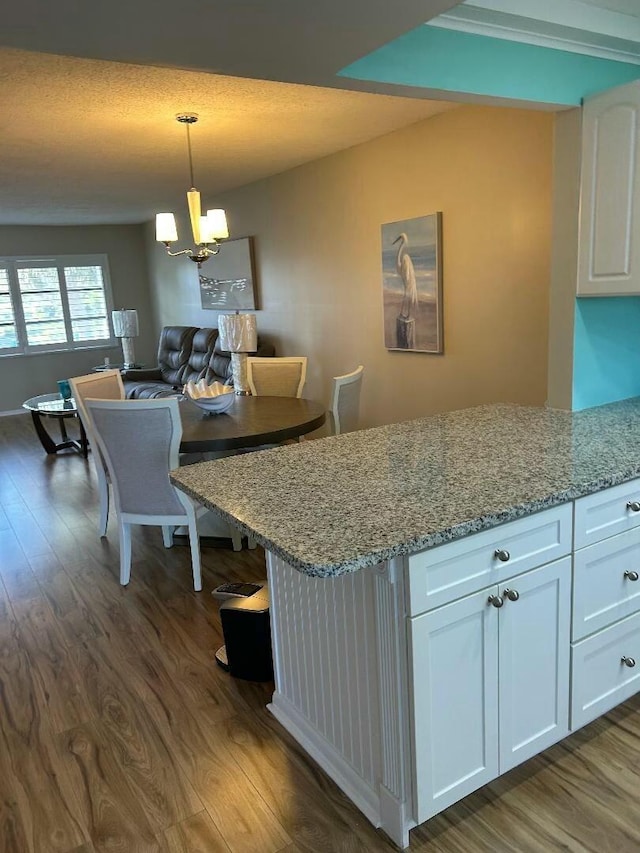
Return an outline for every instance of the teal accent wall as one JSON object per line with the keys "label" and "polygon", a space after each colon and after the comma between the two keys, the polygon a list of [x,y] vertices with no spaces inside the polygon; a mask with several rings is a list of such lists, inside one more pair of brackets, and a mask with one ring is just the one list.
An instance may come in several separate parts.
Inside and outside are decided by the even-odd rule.
{"label": "teal accent wall", "polygon": [[602,297],[577,299],[575,311],[573,393],[573,410],[578,410],[640,395],[640,297]]}
{"label": "teal accent wall", "polygon": [[640,78],[640,66],[554,49],[423,25],[360,59],[340,71],[338,75],[356,79],[562,105],[579,105],[583,97]]}

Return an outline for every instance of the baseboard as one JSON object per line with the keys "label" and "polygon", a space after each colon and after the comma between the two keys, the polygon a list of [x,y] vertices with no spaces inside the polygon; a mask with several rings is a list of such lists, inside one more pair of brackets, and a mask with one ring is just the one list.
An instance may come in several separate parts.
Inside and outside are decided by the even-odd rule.
{"label": "baseboard", "polygon": [[12,416],[22,414],[28,414],[23,407],[18,409],[5,411],[0,411],[0,417]]}
{"label": "baseboard", "polygon": [[267,708],[283,726],[353,802],[370,822],[377,828],[381,826],[380,803],[376,792],[362,779],[329,741],[316,729],[305,718],[285,697],[275,691],[272,701]]}

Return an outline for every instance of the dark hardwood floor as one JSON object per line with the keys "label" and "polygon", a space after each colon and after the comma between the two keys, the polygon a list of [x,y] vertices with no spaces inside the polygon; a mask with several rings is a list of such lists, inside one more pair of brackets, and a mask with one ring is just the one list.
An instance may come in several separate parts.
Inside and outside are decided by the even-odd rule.
{"label": "dark hardwood floor", "polygon": [[[26,415],[0,418],[0,852],[5,853],[78,853],[156,851],[167,853],[321,853],[394,850],[265,710],[272,686],[233,680],[215,665],[212,654],[222,642],[217,606],[209,591],[224,580],[261,580],[265,575],[263,552],[203,549],[203,593],[193,593],[188,548],[163,549],[159,528],[139,528],[134,540],[131,584],[125,589],[118,584],[118,544],[113,522],[106,540],[97,536],[97,504],[92,464],[71,451],[47,458]],[[502,851],[640,851],[640,702],[634,700],[451,808],[411,833],[411,851],[462,853],[498,853]]]}

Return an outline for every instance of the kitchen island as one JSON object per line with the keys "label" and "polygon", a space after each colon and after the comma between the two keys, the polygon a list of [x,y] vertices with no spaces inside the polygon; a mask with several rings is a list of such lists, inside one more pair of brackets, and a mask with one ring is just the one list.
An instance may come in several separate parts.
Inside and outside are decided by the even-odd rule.
{"label": "kitchen island", "polygon": [[258,540],[267,549],[276,686],[270,710],[375,824],[382,827],[399,846],[407,846],[410,829],[640,690],[635,660],[640,654],[640,476],[640,401],[635,399],[578,413],[505,405],[485,406],[182,468],[171,476],[180,488]]}

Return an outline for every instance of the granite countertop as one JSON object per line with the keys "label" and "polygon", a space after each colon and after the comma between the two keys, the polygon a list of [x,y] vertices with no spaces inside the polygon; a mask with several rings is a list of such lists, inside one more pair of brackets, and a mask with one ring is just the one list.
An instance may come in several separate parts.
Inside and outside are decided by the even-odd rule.
{"label": "granite countertop", "polygon": [[303,573],[320,577],[335,576],[379,563],[394,556],[413,553],[640,476],[640,397],[575,413],[503,404],[484,406],[184,467],[171,473],[171,480],[189,495],[216,511]]}

